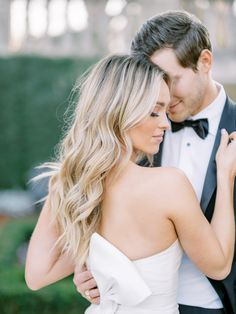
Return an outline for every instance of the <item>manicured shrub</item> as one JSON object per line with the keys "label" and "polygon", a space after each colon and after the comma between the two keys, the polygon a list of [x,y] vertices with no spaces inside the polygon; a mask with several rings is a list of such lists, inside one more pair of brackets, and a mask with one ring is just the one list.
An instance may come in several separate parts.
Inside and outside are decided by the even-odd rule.
{"label": "manicured shrub", "polygon": [[73,59],[69,58],[57,59],[50,59],[50,58],[22,56],[18,57],[0,58],[0,123],[1,127],[0,138],[0,189],[13,188],[25,188],[29,172],[31,168],[40,163],[46,161],[54,156],[54,148],[62,133],[64,122],[65,113],[69,105],[74,101],[71,92],[76,80],[96,60],[86,59]]}

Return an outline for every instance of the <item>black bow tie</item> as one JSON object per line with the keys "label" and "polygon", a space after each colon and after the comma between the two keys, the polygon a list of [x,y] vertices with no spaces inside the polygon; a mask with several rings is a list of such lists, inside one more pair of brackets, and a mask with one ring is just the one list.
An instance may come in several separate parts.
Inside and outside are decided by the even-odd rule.
{"label": "black bow tie", "polygon": [[208,131],[209,127],[208,119],[206,118],[201,118],[203,119],[193,120],[186,120],[182,122],[177,122],[169,121],[171,122],[171,126],[172,132],[176,132],[180,130],[185,127],[192,127],[196,133],[197,133],[200,138],[204,139],[207,137],[209,130]]}

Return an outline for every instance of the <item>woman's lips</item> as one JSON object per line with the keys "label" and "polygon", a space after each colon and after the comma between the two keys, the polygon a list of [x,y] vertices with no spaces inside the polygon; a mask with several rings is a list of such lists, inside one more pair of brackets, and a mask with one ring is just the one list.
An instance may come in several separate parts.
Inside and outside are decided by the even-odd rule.
{"label": "woman's lips", "polygon": [[157,135],[152,137],[158,142],[162,142],[163,140],[163,135]]}

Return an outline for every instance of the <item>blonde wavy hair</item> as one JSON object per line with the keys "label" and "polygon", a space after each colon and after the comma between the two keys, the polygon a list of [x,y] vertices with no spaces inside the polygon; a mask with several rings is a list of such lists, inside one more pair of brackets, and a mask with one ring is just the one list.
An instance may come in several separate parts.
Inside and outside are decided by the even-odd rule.
{"label": "blonde wavy hair", "polygon": [[[156,66],[147,61],[143,61],[127,55],[120,56],[114,55],[105,58],[95,65],[79,87],[80,97],[74,113],[73,120],[60,145],[58,161],[47,165],[52,169],[49,185],[49,202],[52,213],[60,228],[60,236],[57,242],[60,246],[62,252],[68,252],[78,266],[83,266],[86,262],[91,235],[98,229],[101,218],[101,203],[103,199],[105,181],[109,173],[115,169],[117,174],[122,170],[130,159],[133,152],[132,143],[128,131],[151,113],[156,103],[160,87],[160,83],[163,77],[163,72]],[[138,159],[142,154],[137,154]]]}

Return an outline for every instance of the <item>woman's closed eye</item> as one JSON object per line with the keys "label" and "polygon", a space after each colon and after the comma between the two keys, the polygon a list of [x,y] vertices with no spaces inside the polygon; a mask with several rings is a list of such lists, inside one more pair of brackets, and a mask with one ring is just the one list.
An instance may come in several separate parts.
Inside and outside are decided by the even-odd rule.
{"label": "woman's closed eye", "polygon": [[149,115],[152,117],[159,117],[160,115],[161,114],[157,112],[153,112]]}

